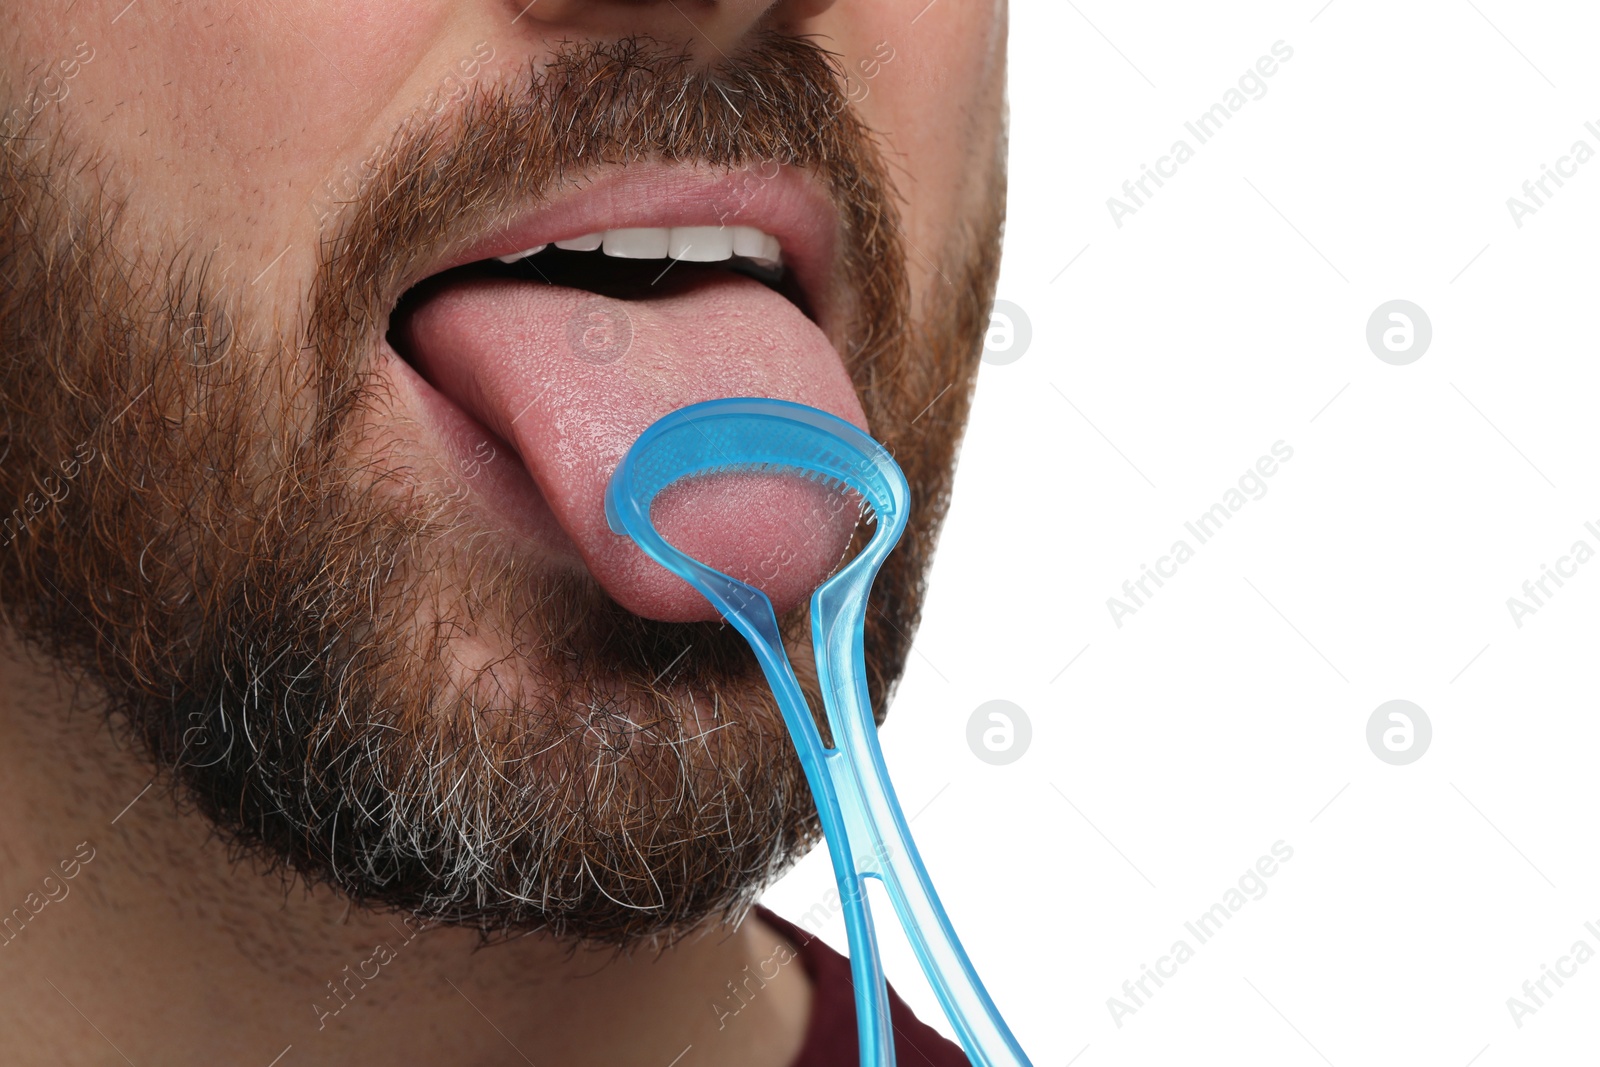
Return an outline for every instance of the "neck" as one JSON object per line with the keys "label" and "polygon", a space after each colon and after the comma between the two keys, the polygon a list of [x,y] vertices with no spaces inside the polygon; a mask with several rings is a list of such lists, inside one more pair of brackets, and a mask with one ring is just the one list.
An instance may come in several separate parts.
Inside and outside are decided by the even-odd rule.
{"label": "neck", "polygon": [[362,1063],[399,1067],[446,1062],[477,1065],[642,1063],[784,1067],[799,1053],[812,993],[801,967],[785,967],[735,1014],[727,1011],[728,987],[772,958],[782,939],[752,915],[736,931],[713,922],[667,951],[624,954],[564,944],[539,934],[480,949],[473,930],[428,926],[408,916],[358,910],[336,892],[264,873],[248,862],[234,862],[201,816],[179,811],[165,783],[83,703],[81,692],[50,667],[7,647],[0,653],[0,1018],[15,1062],[256,1063],[281,1067]]}

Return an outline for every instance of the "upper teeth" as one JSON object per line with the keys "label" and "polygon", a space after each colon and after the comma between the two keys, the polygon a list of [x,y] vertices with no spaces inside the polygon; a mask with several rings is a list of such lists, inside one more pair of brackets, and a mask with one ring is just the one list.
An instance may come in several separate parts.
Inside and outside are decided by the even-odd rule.
{"label": "upper teeth", "polygon": [[509,264],[530,256],[542,251],[547,245],[542,244],[524,250],[520,252],[496,257],[499,261]]}
{"label": "upper teeth", "polygon": [[[619,258],[642,259],[668,258],[694,262],[717,262],[737,256],[749,259],[763,267],[776,268],[782,265],[781,247],[777,239],[754,227],[742,226],[683,226],[610,229],[554,242],[557,248],[581,251],[601,250],[606,255]],[[495,257],[502,262],[512,263],[542,251],[548,245],[542,244],[516,253]]]}

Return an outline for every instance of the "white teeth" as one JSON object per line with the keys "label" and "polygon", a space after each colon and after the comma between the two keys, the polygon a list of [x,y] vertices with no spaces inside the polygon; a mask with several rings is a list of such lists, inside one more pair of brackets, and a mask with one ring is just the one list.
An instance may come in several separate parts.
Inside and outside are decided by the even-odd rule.
{"label": "white teeth", "polygon": [[[635,227],[611,229],[553,242],[556,248],[571,251],[600,251],[609,256],[632,259],[668,258],[693,262],[720,262],[736,256],[749,259],[763,267],[776,268],[782,265],[781,245],[776,238],[750,226],[684,226],[680,227]],[[541,251],[546,244],[513,255],[497,257],[503,262],[511,263]]]}
{"label": "white teeth", "polygon": [[776,268],[782,264],[780,244],[777,239],[753,227],[738,226],[733,228],[733,253],[750,259],[758,265],[769,268]]}
{"label": "white teeth", "polygon": [[607,230],[604,235],[603,250],[605,255],[619,258],[648,259],[666,258],[670,231],[665,228],[623,228]]}
{"label": "white teeth", "polygon": [[545,243],[513,254],[500,256],[496,257],[500,262],[510,264],[538,253],[547,247]]}
{"label": "white teeth", "polygon": [[764,254],[767,235],[759,229],[746,226],[734,226],[732,230],[733,239],[732,248],[733,254],[745,257],[756,258]]}
{"label": "white teeth", "polygon": [[694,262],[712,262],[726,260],[733,255],[735,237],[732,229],[721,227],[702,226],[698,227],[674,227],[669,231],[668,256],[673,259]]}
{"label": "white teeth", "polygon": [[593,251],[601,249],[605,235],[601,232],[597,232],[570,239],[557,241],[554,243],[558,249],[577,251]]}
{"label": "white teeth", "polygon": [[764,235],[763,249],[760,255],[750,257],[760,265],[774,268],[782,264],[780,242],[776,238],[769,235]]}

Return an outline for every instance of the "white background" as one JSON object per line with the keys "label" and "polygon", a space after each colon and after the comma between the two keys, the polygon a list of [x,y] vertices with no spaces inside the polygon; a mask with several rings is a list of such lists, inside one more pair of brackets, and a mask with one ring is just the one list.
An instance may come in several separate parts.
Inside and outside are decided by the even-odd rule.
{"label": "white background", "polygon": [[[1505,202],[1582,139],[1600,152],[1600,73],[1592,57],[1600,16],[1586,5],[1475,0],[1124,4],[1030,0],[1012,11],[1010,213],[999,295],[1026,311],[1033,339],[1015,363],[985,366],[922,629],[882,741],[924,857],[976,965],[1036,1066],[1224,1062],[1283,1065],[1572,1063],[1593,1052],[1600,960],[1585,964],[1517,1027],[1506,1001],[1581,940],[1600,952],[1600,881],[1591,816],[1600,806],[1592,771],[1600,733],[1592,681],[1600,560],[1589,563],[1517,627],[1505,602],[1600,525],[1594,322],[1600,159],[1592,160],[1517,228]],[[1032,720],[1031,747],[1007,767],[981,763],[965,741],[968,716],[996,697],[1017,702]],[[1365,342],[1368,316],[1390,299],[1413,300],[1432,320],[1432,346],[1409,366],[1380,362]],[[1432,721],[1433,742],[1417,762],[1393,767],[1368,749],[1366,723],[1381,702],[1414,700]],[[1204,546],[1184,530],[1280,439],[1294,457]],[[1294,856],[1203,946],[1185,929],[1281,839]],[[1184,130],[1281,39],[1294,54],[1207,144]],[[1119,629],[1105,602],[1182,537],[1197,553]],[[1119,229],[1105,202],[1182,137],[1196,154]],[[878,909],[891,981],[929,1023],[944,1022],[884,902]],[[1118,1027],[1106,1003],[1182,937],[1196,954]],[[795,918],[823,899],[833,875],[820,850],[768,894],[767,904]]]}

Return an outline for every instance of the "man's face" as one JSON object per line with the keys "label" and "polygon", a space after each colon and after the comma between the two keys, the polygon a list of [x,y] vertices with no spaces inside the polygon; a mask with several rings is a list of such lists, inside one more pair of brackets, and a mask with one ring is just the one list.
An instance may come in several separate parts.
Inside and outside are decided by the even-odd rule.
{"label": "man's face", "polygon": [[[233,841],[359,899],[499,932],[531,928],[619,943],[682,931],[716,912],[739,909],[816,838],[813,803],[754,657],[701,599],[605,527],[603,487],[634,437],[667,411],[716,396],[772,396],[822,407],[865,427],[892,449],[913,485],[912,526],[878,582],[866,641],[878,714],[909,649],[992,292],[1003,198],[1003,12],[1000,4],[802,0],[777,4],[574,0],[241,5],[171,0],[33,0],[0,11],[0,200],[0,603],[18,631],[95,681],[111,711]],[[804,598],[851,545],[854,513],[811,485],[745,475],[687,487],[656,506],[662,532],[700,558],[769,592],[802,663],[809,660]]]}

